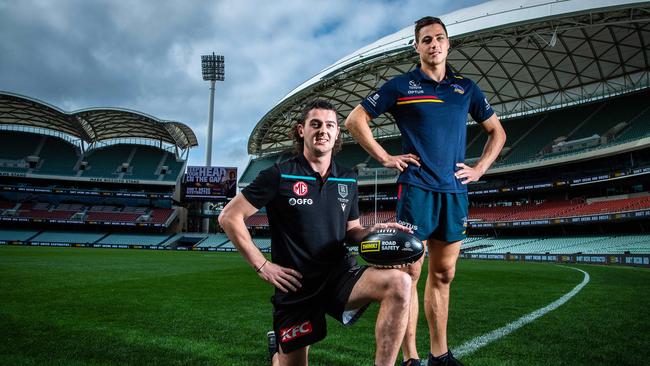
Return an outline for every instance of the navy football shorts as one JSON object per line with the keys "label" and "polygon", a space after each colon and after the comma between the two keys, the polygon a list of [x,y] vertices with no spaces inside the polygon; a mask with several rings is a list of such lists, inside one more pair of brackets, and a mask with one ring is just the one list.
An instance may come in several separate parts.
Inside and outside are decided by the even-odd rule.
{"label": "navy football shorts", "polygon": [[308,299],[298,303],[284,304],[277,304],[272,300],[274,306],[273,317],[274,329],[276,336],[276,342],[285,354],[317,342],[325,338],[327,331],[325,314],[329,315],[345,325],[351,325],[361,316],[369,304],[357,309],[345,310],[349,297],[355,285],[363,273],[369,267],[358,265],[354,257],[349,257],[337,267],[333,269],[329,276],[325,279],[326,283],[318,294]]}
{"label": "navy football shorts", "polygon": [[467,193],[443,193],[430,191],[411,185],[401,183],[398,187],[397,222],[413,229],[415,236],[422,240],[427,240],[431,238],[447,242],[454,242],[462,240],[466,237],[468,210],[468,200]]}

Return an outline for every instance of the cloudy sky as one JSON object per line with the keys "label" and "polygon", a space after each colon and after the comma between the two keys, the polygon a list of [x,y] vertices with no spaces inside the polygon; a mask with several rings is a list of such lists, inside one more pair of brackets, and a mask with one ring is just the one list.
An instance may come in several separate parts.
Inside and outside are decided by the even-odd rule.
{"label": "cloudy sky", "polygon": [[226,1],[150,0],[0,0],[0,90],[30,96],[68,111],[94,107],[114,107],[132,109],[163,119],[183,122],[195,130],[200,145],[190,152],[189,165],[204,165],[209,101],[209,83],[202,80],[199,56],[213,52],[226,56],[226,81],[217,83],[212,165],[237,166],[242,173],[249,159],[246,148],[249,135],[260,118],[291,90],[340,58],[384,36],[400,30],[423,15],[440,15],[483,2],[479,0],[325,1],[274,1],[234,0]]}

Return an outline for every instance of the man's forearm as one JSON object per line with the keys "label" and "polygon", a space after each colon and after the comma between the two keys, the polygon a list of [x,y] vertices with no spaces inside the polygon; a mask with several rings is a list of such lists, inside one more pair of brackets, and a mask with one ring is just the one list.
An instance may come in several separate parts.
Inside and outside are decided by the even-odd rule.
{"label": "man's forearm", "polygon": [[225,218],[219,222],[230,239],[244,259],[256,270],[263,265],[266,259],[259,249],[254,244],[248,230],[245,225],[244,220],[237,220],[233,218]]}
{"label": "man's forearm", "polygon": [[369,126],[370,121],[363,107],[357,106],[349,115],[345,122],[345,126],[353,137],[368,153],[372,157],[379,162],[383,163],[389,154],[386,151],[374,138],[371,130]]}
{"label": "man's forearm", "polygon": [[498,157],[506,141],[506,135],[499,121],[495,117],[496,122],[492,128],[488,131],[488,138],[484,147],[483,152],[476,164],[475,167],[480,170],[483,175]]}

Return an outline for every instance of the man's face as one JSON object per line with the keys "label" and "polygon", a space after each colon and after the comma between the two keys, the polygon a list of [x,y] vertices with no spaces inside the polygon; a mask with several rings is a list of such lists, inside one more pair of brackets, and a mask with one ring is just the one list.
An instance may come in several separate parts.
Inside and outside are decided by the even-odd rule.
{"label": "man's face", "polygon": [[438,65],[444,65],[448,54],[449,46],[450,48],[449,41],[442,26],[439,24],[431,24],[420,29],[419,36],[419,40],[416,46],[416,52],[419,54],[421,63],[432,67]]}
{"label": "man's face", "polygon": [[298,133],[304,140],[304,153],[308,152],[316,156],[322,156],[331,153],[340,130],[337,121],[337,116],[335,111],[323,109],[312,109],[308,114],[306,119],[303,125],[298,125]]}

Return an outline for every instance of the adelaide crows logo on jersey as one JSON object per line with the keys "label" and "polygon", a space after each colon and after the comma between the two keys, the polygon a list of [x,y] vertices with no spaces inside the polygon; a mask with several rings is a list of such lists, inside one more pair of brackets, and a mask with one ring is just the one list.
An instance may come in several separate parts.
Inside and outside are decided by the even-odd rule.
{"label": "adelaide crows logo on jersey", "polygon": [[451,84],[454,90],[452,90],[456,93],[463,95],[465,92],[464,88],[457,84]]}

